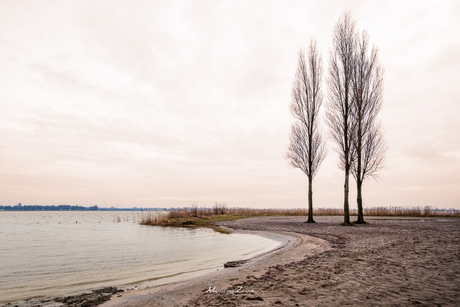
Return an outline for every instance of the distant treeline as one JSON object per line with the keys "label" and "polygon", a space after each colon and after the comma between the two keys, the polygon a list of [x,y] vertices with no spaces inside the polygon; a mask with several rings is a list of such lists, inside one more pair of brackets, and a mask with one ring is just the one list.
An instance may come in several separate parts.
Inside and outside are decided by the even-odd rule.
{"label": "distant treeline", "polygon": [[78,206],[79,205],[74,206],[68,205],[32,205],[17,205],[15,206],[0,206],[0,210],[9,211],[98,211],[99,209],[97,205],[88,207]]}
{"label": "distant treeline", "polygon": [[164,211],[169,209],[163,208],[139,208],[135,207],[129,208],[118,208],[114,207],[106,208],[100,208],[96,205],[87,207],[76,205],[73,206],[69,205],[25,205],[19,204],[15,206],[0,206],[0,211]]}

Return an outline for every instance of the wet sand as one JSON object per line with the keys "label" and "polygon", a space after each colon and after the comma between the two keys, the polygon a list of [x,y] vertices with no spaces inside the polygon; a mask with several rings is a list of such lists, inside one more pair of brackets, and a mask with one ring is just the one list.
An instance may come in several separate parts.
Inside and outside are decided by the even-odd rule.
{"label": "wet sand", "polygon": [[[295,243],[264,258],[257,259],[237,269],[227,269],[228,273],[215,276],[206,276],[194,281],[145,290],[141,293],[123,295],[119,300],[111,300],[102,306],[344,306],[405,306],[416,305],[439,306],[460,306],[460,219],[426,218],[367,218],[370,224],[351,227],[339,226],[342,217],[316,217],[317,224],[304,224],[305,217],[262,217],[222,222],[218,224],[237,229],[292,234],[297,238]],[[238,289],[249,293],[235,294]]]}

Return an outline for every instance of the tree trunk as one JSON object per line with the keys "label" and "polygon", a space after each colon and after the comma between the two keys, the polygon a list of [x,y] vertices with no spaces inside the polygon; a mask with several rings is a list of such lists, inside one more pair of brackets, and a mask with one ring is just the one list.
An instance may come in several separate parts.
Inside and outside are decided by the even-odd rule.
{"label": "tree trunk", "polygon": [[349,168],[347,165],[345,172],[344,194],[344,220],[343,225],[351,225],[349,213]]}
{"label": "tree trunk", "polygon": [[357,218],[356,224],[363,224],[367,223],[364,221],[363,213],[362,196],[362,180],[357,180],[357,197],[358,215],[358,220]]}
{"label": "tree trunk", "polygon": [[307,177],[309,178],[308,183],[309,181],[308,199],[308,203],[309,207],[308,212],[308,218],[307,223],[315,223],[315,221],[313,219],[313,207],[312,190],[312,176]]}

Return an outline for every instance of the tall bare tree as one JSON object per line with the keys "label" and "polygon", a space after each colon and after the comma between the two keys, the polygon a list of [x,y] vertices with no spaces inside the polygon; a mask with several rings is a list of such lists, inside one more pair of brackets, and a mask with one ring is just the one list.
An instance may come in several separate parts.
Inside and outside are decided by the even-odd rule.
{"label": "tall bare tree", "polygon": [[349,213],[349,181],[350,169],[353,162],[354,155],[352,154],[353,146],[352,147],[355,126],[353,121],[352,112],[352,107],[353,93],[352,88],[353,66],[353,58],[356,47],[357,36],[355,28],[355,23],[352,19],[350,13],[345,13],[339,20],[335,26],[332,36],[333,42],[333,47],[330,53],[329,64],[329,75],[327,80],[329,91],[329,96],[326,117],[326,121],[330,129],[330,137],[337,145],[337,149],[340,158],[339,163],[339,167],[344,170],[345,174],[344,191],[344,225],[351,225]]}
{"label": "tall bare tree", "polygon": [[374,46],[369,54],[369,41],[367,33],[363,32],[358,38],[355,52],[353,60],[353,66],[352,83],[353,95],[352,114],[355,125],[353,141],[353,156],[352,172],[357,184],[357,196],[358,218],[356,223],[360,224],[364,224],[362,197],[362,185],[364,180],[368,177],[374,177],[378,175],[378,171],[383,167],[384,163],[386,147],[383,138],[381,125],[377,119],[378,112],[380,111],[382,102],[383,78],[383,71],[378,62],[378,49]]}
{"label": "tall bare tree", "polygon": [[287,153],[287,158],[292,166],[301,170],[308,176],[308,223],[314,223],[313,214],[313,194],[312,187],[313,179],[326,154],[323,138],[318,126],[318,116],[323,99],[321,91],[322,67],[322,60],[317,49],[315,41],[311,41],[306,60],[304,51],[300,50],[299,54],[298,65],[295,76],[292,92],[292,99],[290,107],[292,113],[296,120],[292,127],[290,142]]}

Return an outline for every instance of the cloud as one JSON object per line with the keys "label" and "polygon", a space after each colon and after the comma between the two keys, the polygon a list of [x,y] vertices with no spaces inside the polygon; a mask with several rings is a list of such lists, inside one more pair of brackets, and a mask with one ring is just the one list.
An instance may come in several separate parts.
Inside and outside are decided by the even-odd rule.
{"label": "cloud", "polygon": [[[381,114],[389,147],[389,163],[382,180],[365,187],[367,204],[410,203],[423,200],[437,202],[440,194],[454,196],[458,178],[454,171],[459,167],[457,83],[459,39],[456,34],[459,24],[459,5],[448,1],[399,3],[395,1],[376,3],[358,1],[314,3],[297,0],[287,5],[276,2],[184,1],[38,2],[8,1],[0,3],[0,145],[3,202],[60,203],[138,205],[187,205],[194,201],[210,204],[215,201],[228,201],[229,205],[301,207],[305,205],[305,175],[290,168],[284,158],[292,118],[289,113],[290,92],[299,50],[316,37],[324,58],[325,74],[331,32],[338,17],[346,10],[350,10],[361,28],[366,29],[380,50],[380,59],[386,71],[384,106]],[[317,206],[341,206],[343,175],[337,168],[336,154],[331,150],[315,181]],[[454,201],[444,197],[443,204],[456,205]],[[422,192],[403,188],[423,186]]]}

